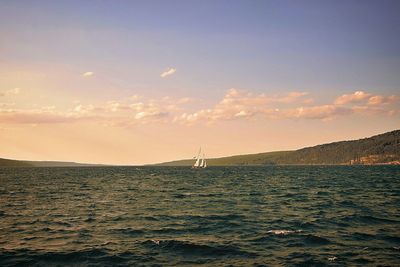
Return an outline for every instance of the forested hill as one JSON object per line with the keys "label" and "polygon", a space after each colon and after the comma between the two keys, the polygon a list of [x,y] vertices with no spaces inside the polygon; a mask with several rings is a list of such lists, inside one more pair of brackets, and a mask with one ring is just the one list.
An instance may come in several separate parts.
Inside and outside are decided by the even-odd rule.
{"label": "forested hill", "polygon": [[0,167],[33,167],[32,165],[26,162],[22,161],[6,159],[0,158]]}
{"label": "forested hill", "polygon": [[[381,164],[388,163],[395,164],[400,162],[400,130],[393,131],[363,139],[348,141],[343,141],[309,147],[293,151],[272,152],[217,158],[207,160],[208,166],[250,165],[264,165],[287,164],[304,164],[308,165],[317,164]],[[193,164],[193,160],[181,160],[158,164],[164,166],[189,166]]]}
{"label": "forested hill", "polygon": [[293,164],[363,164],[384,163],[396,161],[400,161],[400,130],[394,131],[358,140],[336,142],[328,144],[319,145],[312,147],[305,148],[294,151],[285,157],[280,159],[282,163]]}
{"label": "forested hill", "polygon": [[[206,159],[209,166],[259,165],[294,164],[303,164],[307,165],[318,164],[400,164],[400,130],[393,131],[363,139],[348,141],[343,141],[309,147],[293,151],[266,152],[257,154],[241,155],[210,159]],[[0,158],[0,167],[57,167],[100,166],[92,164],[83,164],[71,162],[43,161],[24,161],[4,159]],[[193,159],[192,159],[155,164],[163,166],[189,166],[193,164]]]}
{"label": "forested hill", "polygon": [[73,162],[50,161],[31,161],[13,160],[0,158],[0,167],[72,167],[97,166],[101,166],[103,165],[77,163]]}

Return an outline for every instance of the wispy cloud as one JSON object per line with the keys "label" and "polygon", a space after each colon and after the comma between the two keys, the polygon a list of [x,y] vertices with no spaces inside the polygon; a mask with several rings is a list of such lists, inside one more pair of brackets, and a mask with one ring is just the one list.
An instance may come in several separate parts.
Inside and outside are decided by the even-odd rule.
{"label": "wispy cloud", "polygon": [[15,106],[15,103],[0,103],[0,108],[10,107]]}
{"label": "wispy cloud", "polygon": [[44,110],[24,110],[11,109],[7,110],[0,110],[0,123],[24,124],[40,124],[59,123],[75,122],[78,118],[72,115],[73,114],[69,115],[61,112],[48,111]]}
{"label": "wispy cloud", "polygon": [[231,88],[226,93],[222,100],[216,104],[213,108],[204,109],[193,113],[184,113],[174,119],[175,121],[192,124],[199,121],[203,121],[208,123],[212,123],[221,120],[225,120],[242,119],[255,117],[272,118],[277,118],[280,112],[279,105],[287,105],[303,101],[304,96],[309,94],[306,92],[293,92],[277,95],[255,94],[248,91]]}
{"label": "wispy cloud", "polygon": [[148,99],[141,97],[132,97],[117,101],[109,101],[99,105],[76,103],[76,105],[67,110],[62,111],[58,110],[53,106],[48,106],[36,107],[29,109],[18,109],[13,106],[4,104],[0,104],[0,123],[17,124],[41,124],[72,123],[86,121],[84,122],[100,123],[104,125],[124,127],[128,127],[139,124],[160,123],[172,122],[172,115],[182,110],[181,106],[187,103],[188,99],[184,98],[174,98],[166,97],[159,99]]}
{"label": "wispy cloud", "polygon": [[90,71],[82,73],[82,76],[85,77],[89,77],[94,76],[94,72]]}
{"label": "wispy cloud", "polygon": [[344,105],[346,104],[360,102],[367,99],[371,97],[371,94],[363,92],[364,91],[357,91],[351,94],[344,94],[340,96],[336,99],[334,103],[338,105]]}
{"label": "wispy cloud", "polygon": [[378,95],[374,95],[368,99],[368,105],[375,105],[392,104],[398,102],[399,102],[400,98],[399,97],[394,95],[386,97]]}
{"label": "wispy cloud", "polygon": [[394,115],[399,113],[399,108],[394,104],[399,103],[399,98],[395,96],[386,97],[367,93],[360,91],[340,96],[332,103],[320,105],[313,105],[313,101],[311,98],[303,99],[309,94],[305,92],[291,92],[280,95],[274,95],[256,94],[246,91],[234,89],[229,89],[221,101],[212,108],[204,109],[191,113],[184,113],[175,117],[175,121],[185,124],[193,124],[198,122],[213,123],[223,120],[252,119],[294,119],[298,120],[302,119],[315,120],[330,120],[342,116],[348,116],[354,114],[370,116],[371,115]]}
{"label": "wispy cloud", "polygon": [[151,99],[139,96],[129,97],[125,99],[109,101],[98,105],[77,103],[72,108],[62,111],[51,105],[49,106],[36,107],[32,109],[19,109],[13,104],[0,104],[0,123],[32,124],[55,123],[70,123],[83,121],[113,126],[126,127],[143,124],[164,123],[176,123],[186,125],[201,123],[210,124],[228,120],[285,120],[289,119],[298,120],[320,120],[327,121],[341,117],[354,115],[369,116],[398,116],[400,112],[399,104],[400,100],[398,96],[386,96],[358,91],[340,96],[329,103],[314,105],[312,101],[308,101],[310,95],[305,92],[290,92],[278,95],[256,94],[245,90],[229,89],[222,98],[214,106],[195,110],[196,100],[184,97],[180,98],[164,97],[156,99]]}
{"label": "wispy cloud", "polygon": [[[362,91],[357,91],[350,94],[344,94],[340,96],[335,100],[334,104],[340,106],[358,105],[354,106],[355,110],[371,110],[369,111],[375,110],[375,111],[371,113],[376,113],[376,110],[387,109],[389,107],[382,108],[378,108],[378,106],[387,105],[391,105],[400,102],[400,97],[395,95],[388,96],[376,95]],[[374,105],[376,107],[370,107]]]}
{"label": "wispy cloud", "polygon": [[170,68],[160,74],[160,77],[164,78],[168,76],[173,75],[176,71],[176,69],[174,68]]}
{"label": "wispy cloud", "polygon": [[20,88],[15,88],[7,90],[4,92],[0,92],[0,96],[15,95],[16,95],[20,94],[21,90]]}
{"label": "wispy cloud", "polygon": [[294,119],[316,119],[327,120],[332,119],[338,116],[349,115],[353,113],[353,110],[348,108],[341,107],[331,104],[327,104],[329,105],[324,105],[308,107],[301,107],[293,109],[284,110],[281,115],[285,118]]}

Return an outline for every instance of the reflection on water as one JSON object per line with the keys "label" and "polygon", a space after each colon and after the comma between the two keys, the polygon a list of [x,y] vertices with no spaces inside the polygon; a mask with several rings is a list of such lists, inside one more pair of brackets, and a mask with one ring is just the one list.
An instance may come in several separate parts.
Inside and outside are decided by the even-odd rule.
{"label": "reflection on water", "polygon": [[271,167],[213,167],[203,170],[193,170],[181,167],[148,167],[44,168],[0,169],[0,266],[27,265],[89,265],[93,266],[188,265],[238,266],[249,265],[301,265],[305,266],[326,265],[338,266],[349,265],[399,265],[400,258],[400,168],[396,166],[338,166],[334,167],[314,166],[275,166]]}

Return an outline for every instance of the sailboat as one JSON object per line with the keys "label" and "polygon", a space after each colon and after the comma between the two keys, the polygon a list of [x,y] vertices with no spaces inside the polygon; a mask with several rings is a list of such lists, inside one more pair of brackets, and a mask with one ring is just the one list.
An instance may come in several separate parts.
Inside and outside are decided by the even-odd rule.
{"label": "sailboat", "polygon": [[205,154],[203,153],[201,153],[201,147],[199,150],[198,156],[197,154],[196,160],[192,167],[192,169],[202,168],[206,168],[207,167],[207,163],[205,158]]}

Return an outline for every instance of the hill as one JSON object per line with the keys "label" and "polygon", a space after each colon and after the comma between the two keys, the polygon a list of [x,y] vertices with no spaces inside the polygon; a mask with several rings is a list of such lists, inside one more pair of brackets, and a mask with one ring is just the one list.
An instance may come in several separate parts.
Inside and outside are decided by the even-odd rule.
{"label": "hill", "polygon": [[[327,165],[352,164],[400,164],[400,130],[396,130],[371,137],[357,140],[336,142],[314,146],[292,151],[282,151],[243,155],[239,155],[227,157],[206,159],[209,166],[230,166],[253,165],[312,165],[323,164]],[[0,167],[68,167],[91,166],[105,166],[96,164],[86,164],[71,162],[47,161],[25,161],[5,159],[0,158]],[[158,166],[191,166],[193,163],[193,159],[187,159],[156,164]]]}
{"label": "hill", "polygon": [[[291,164],[304,164],[306,165],[321,164],[331,165],[336,164],[395,164],[400,162],[400,130],[393,131],[363,139],[348,141],[343,141],[309,147],[293,151],[268,152],[255,154],[241,155],[227,157],[207,159],[208,165],[213,166],[252,165],[271,165],[280,164],[284,165]],[[182,160],[162,163],[157,165],[166,166],[189,166],[194,163],[191,158],[190,160]]]}
{"label": "hill", "polygon": [[13,160],[0,158],[0,167],[74,167],[95,166],[101,166],[103,165],[95,164],[87,164],[71,162],[51,161],[31,161]]}
{"label": "hill", "polygon": [[0,167],[32,167],[34,166],[26,162],[22,161],[6,159],[0,158]]}

